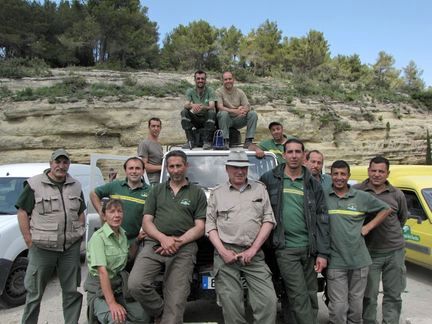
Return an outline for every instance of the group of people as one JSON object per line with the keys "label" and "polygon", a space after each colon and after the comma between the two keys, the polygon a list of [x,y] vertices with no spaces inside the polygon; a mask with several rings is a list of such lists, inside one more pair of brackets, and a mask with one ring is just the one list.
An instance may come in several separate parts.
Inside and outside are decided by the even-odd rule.
{"label": "group of people", "polygon": [[246,135],[243,147],[248,148],[252,143],[255,135],[258,117],[257,113],[252,110],[246,94],[240,89],[234,86],[235,80],[233,73],[228,71],[223,73],[222,77],[223,85],[215,91],[206,85],[206,72],[199,70],[194,73],[195,87],[188,89],[186,93],[186,101],[184,108],[181,112],[181,125],[186,134],[187,142],[184,148],[191,148],[198,146],[201,138],[203,143],[202,147],[206,150],[212,148],[213,135],[217,124],[223,135],[224,141],[222,149],[229,149],[230,145],[230,130],[236,130],[246,126]]}
{"label": "group of people", "polygon": [[[331,166],[329,175],[323,174],[324,155],[317,150],[306,151],[303,142],[295,137],[284,134],[283,125],[276,121],[268,124],[272,138],[253,144],[257,115],[251,110],[245,94],[233,87],[234,79],[230,72],[224,72],[224,87],[218,90],[217,99],[205,84],[206,73],[198,70],[195,74],[196,90],[187,92],[190,99],[182,112],[182,124],[189,142],[195,140],[190,135],[191,125],[201,125],[205,130],[204,144],[209,144],[216,117],[224,135],[229,133],[229,127],[248,126],[244,147],[263,157],[265,150],[275,153],[279,164],[256,180],[248,178],[249,160],[244,150],[232,149],[225,164],[228,181],[210,190],[208,201],[204,192],[186,177],[188,166],[187,155],[181,150],[170,151],[165,158],[169,180],[158,184],[161,170],[162,150],[158,138],[162,125],[160,118],[150,118],[148,138],[138,146],[138,156],[127,159],[123,165],[126,178],[112,181],[95,189],[90,195],[90,200],[101,217],[102,227],[93,234],[87,248],[88,275],[84,285],[87,294],[89,323],[182,323],[198,248],[197,240],[206,235],[214,247],[214,265],[215,289],[222,307],[225,323],[245,323],[244,283],[255,323],[276,323],[277,300],[271,270],[266,261],[264,245],[274,258],[283,281],[288,302],[290,323],[306,324],[317,323],[318,307],[318,290],[317,273],[322,273],[326,279],[330,323],[376,323],[378,290],[381,276],[384,290],[382,323],[398,323],[402,306],[401,294],[405,286],[404,245],[402,227],[407,217],[407,207],[404,195],[387,181],[390,170],[389,161],[379,155],[370,161],[367,180],[354,186],[349,186],[350,168],[347,162],[338,159]],[[78,323],[83,295],[76,290],[80,285],[80,245],[84,231],[85,203],[80,183],[68,174],[70,155],[63,149],[57,149],[51,155],[50,168],[40,175],[30,178],[16,204],[21,231],[29,250],[29,263],[25,278],[27,294],[22,323],[37,323],[42,295],[47,284],[56,269],[61,284],[65,323]],[[155,280],[163,273],[163,287],[155,286]],[[147,185],[143,179],[146,172],[151,185]],[[213,111],[217,100],[218,113]],[[229,138],[223,143],[229,146]]]}

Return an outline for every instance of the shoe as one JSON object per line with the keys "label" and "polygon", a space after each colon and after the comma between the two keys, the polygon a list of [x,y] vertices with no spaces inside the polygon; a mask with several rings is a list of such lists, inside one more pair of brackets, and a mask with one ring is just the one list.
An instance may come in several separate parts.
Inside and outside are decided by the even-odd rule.
{"label": "shoe", "polygon": [[188,142],[182,145],[182,149],[188,149],[192,150],[195,146],[193,141],[188,141]]}
{"label": "shoe", "polygon": [[203,150],[208,150],[212,149],[212,144],[209,142],[205,142],[203,145]]}
{"label": "shoe", "polygon": [[248,149],[248,147],[252,144],[253,140],[253,138],[246,138],[243,146],[244,149]]}

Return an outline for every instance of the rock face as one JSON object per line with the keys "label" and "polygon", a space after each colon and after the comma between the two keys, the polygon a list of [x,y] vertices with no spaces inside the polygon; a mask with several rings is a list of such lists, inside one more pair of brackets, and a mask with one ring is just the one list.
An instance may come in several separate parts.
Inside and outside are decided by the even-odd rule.
{"label": "rock face", "polygon": [[[91,153],[135,155],[138,143],[146,137],[148,132],[147,122],[150,117],[159,117],[163,122],[160,140],[165,145],[184,143],[185,137],[180,125],[180,111],[184,103],[184,96],[159,98],[153,97],[142,97],[125,102],[114,96],[90,101],[86,100],[51,104],[46,100],[21,102],[3,101],[0,107],[0,163],[31,162],[47,161],[52,150],[59,147],[65,147],[70,153],[74,162],[89,163]],[[331,102],[295,99],[289,104],[282,100],[275,100],[264,103],[252,94],[251,102],[259,117],[256,141],[269,137],[267,126],[273,120],[280,121],[284,126],[287,134],[297,136],[305,141],[307,149],[318,149],[325,154],[327,168],[335,159],[344,159],[353,164],[366,164],[370,158],[378,154],[382,154],[396,164],[420,164],[425,162],[426,142],[426,131],[430,124],[430,113],[402,104],[377,104],[359,105]],[[52,78],[36,79],[25,79],[17,81],[2,79],[0,85],[14,91],[27,87],[36,87],[45,86],[59,82],[70,73],[66,70],[54,70]],[[192,75],[140,72],[132,76],[140,83],[163,84],[170,81],[183,79],[193,83]],[[126,73],[99,71],[78,71],[74,74],[81,74],[90,82],[120,83],[130,74]]]}

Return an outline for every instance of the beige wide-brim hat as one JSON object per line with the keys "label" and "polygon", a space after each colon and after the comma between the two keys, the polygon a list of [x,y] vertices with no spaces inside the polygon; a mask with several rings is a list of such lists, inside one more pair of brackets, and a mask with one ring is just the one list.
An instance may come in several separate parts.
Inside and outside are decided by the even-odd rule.
{"label": "beige wide-brim hat", "polygon": [[244,167],[248,167],[253,165],[249,162],[247,155],[245,151],[231,151],[228,156],[227,160],[225,164],[227,166]]}

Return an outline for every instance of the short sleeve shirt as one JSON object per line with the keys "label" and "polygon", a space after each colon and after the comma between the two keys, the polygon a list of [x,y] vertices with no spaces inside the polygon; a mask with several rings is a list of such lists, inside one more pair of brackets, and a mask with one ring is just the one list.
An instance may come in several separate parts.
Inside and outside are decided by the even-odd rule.
{"label": "short sleeve shirt", "polygon": [[263,140],[256,145],[260,148],[260,149],[274,153],[276,156],[278,163],[281,164],[286,162],[284,158],[283,159],[284,147],[284,143],[280,144],[275,142],[273,138],[271,139]]}
{"label": "short sleeve shirt", "polygon": [[104,225],[93,234],[88,244],[87,251],[87,260],[89,272],[93,276],[98,276],[98,267],[106,267],[110,279],[114,278],[123,270],[126,265],[128,256],[128,244],[125,232],[121,227],[120,229],[118,237],[106,222]]}
{"label": "short sleeve shirt", "polygon": [[341,198],[337,196],[332,189],[325,191],[325,196],[330,219],[331,252],[329,268],[334,269],[356,269],[370,265],[372,262],[363,237],[361,231],[365,218],[368,213],[375,213],[390,208],[387,204],[366,192],[357,190],[350,187],[349,191]]}
{"label": "short sleeve shirt", "polygon": [[[161,165],[163,157],[163,149],[160,143],[146,139],[140,143],[137,149],[137,155],[146,159],[149,164],[156,165]],[[146,170],[150,183],[158,183],[160,178],[160,172],[149,173]]]}
{"label": "short sleeve shirt", "polygon": [[[200,96],[196,90],[196,88],[189,88],[186,92],[186,99],[191,102],[194,103],[199,103],[208,106],[210,102],[214,102],[217,100],[215,94],[215,92],[210,88],[206,86],[203,92]],[[203,112],[196,113],[196,115],[203,115],[206,113],[202,111]]]}
{"label": "short sleeve shirt", "polygon": [[124,217],[122,227],[126,232],[129,241],[135,239],[138,235],[142,225],[142,221],[145,203],[149,194],[150,188],[147,184],[143,183],[142,186],[134,189],[130,188],[126,180],[116,180],[98,187],[95,190],[96,195],[100,198],[107,197],[118,199],[122,201],[123,205]]}
{"label": "short sleeve shirt", "polygon": [[267,191],[263,183],[249,179],[243,190],[237,190],[228,182],[215,188],[211,191],[207,210],[206,233],[216,229],[222,242],[243,246],[251,246],[255,240],[261,227],[264,222],[269,222],[275,225],[275,220]]}
{"label": "short sleeve shirt", "polygon": [[239,107],[240,106],[245,106],[250,107],[250,106],[249,102],[244,92],[236,87],[233,87],[231,92],[227,92],[224,87],[221,87],[217,89],[216,93],[217,97],[217,101],[221,103],[226,107],[235,109]]}
{"label": "short sleeve shirt", "polygon": [[160,232],[170,236],[180,236],[194,226],[197,219],[205,219],[207,202],[206,197],[203,190],[194,184],[189,183],[182,187],[175,196],[168,182],[155,185],[147,198],[144,210],[144,214],[148,214],[154,217],[153,223]]}

